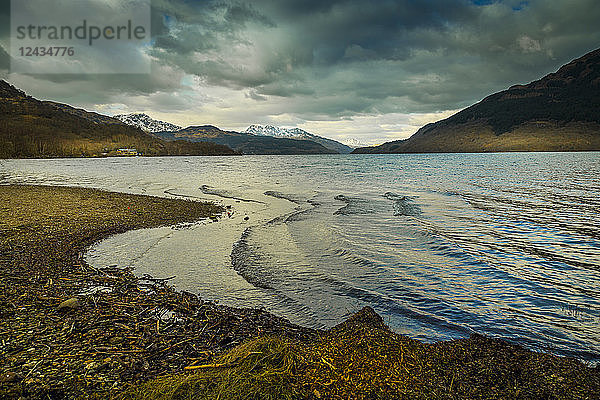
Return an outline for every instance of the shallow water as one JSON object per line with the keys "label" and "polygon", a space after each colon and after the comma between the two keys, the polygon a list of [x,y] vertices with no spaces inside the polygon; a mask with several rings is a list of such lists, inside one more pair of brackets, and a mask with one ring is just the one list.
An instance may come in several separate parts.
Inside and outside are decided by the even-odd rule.
{"label": "shallow water", "polygon": [[232,207],[233,214],[217,223],[206,221],[188,226],[130,232],[101,241],[86,255],[89,263],[96,265],[133,265],[139,274],[148,273],[161,277],[174,276],[175,286],[230,305],[262,307],[306,326],[330,327],[366,304],[374,307],[397,332],[427,341],[463,337],[475,332],[503,338],[537,349],[597,362],[600,358],[600,153],[506,153],[482,154],[197,157],[42,160],[9,160],[0,165],[0,181],[86,186],[126,192],[213,200]]}

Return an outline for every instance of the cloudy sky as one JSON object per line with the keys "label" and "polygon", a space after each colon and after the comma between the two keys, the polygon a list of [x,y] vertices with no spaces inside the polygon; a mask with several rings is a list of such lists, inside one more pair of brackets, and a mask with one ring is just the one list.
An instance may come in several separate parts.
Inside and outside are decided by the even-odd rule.
{"label": "cloudy sky", "polygon": [[[49,99],[104,113],[145,112],[153,117],[182,125],[213,124],[225,129],[241,130],[254,123],[303,128],[314,133],[342,141],[355,139],[363,143],[374,144],[408,137],[424,124],[444,118],[494,92],[518,83],[527,83],[600,46],[600,2],[596,0],[423,0],[382,0],[378,1],[334,0],[152,0],[152,46],[130,49],[129,56],[151,59],[151,74],[47,75],[25,75],[9,72],[10,34],[10,9],[6,0],[0,0],[0,76],[38,98]],[[99,53],[99,66],[109,56]]]}

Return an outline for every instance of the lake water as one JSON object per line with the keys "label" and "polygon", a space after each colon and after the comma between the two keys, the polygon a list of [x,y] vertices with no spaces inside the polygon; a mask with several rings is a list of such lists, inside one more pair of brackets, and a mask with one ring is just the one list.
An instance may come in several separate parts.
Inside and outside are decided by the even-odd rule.
{"label": "lake water", "polygon": [[600,153],[506,153],[482,154],[195,157],[34,160],[5,160],[0,167],[0,182],[85,186],[125,192],[210,200],[231,206],[232,216],[225,215],[218,224],[205,221],[189,226],[136,231],[114,236],[92,247],[86,260],[96,266],[134,266],[137,273],[170,278],[177,287],[232,306],[262,307],[302,325],[320,328],[333,326],[365,305],[371,305],[395,331],[426,341],[466,337],[473,332],[503,338],[527,347],[596,362],[600,360]]}

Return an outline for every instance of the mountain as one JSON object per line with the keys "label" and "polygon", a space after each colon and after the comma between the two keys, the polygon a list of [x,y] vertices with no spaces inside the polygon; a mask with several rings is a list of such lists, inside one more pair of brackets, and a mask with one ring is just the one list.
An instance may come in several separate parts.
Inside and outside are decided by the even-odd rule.
{"label": "mountain", "polygon": [[116,155],[119,148],[133,148],[145,155],[218,155],[235,154],[229,147],[211,143],[192,143],[185,141],[165,141],[150,135],[137,128],[126,125],[117,119],[54,102],[38,100],[0,79],[0,158],[27,158],[68,157]]}
{"label": "mountain", "polygon": [[290,129],[276,127],[269,125],[264,126],[260,125],[252,125],[246,129],[244,133],[261,136],[267,136],[278,137],[293,138],[297,136],[295,132]]}
{"label": "mountain", "polygon": [[361,147],[368,147],[368,145],[356,139],[352,138],[347,140],[346,141],[345,139],[344,144],[354,149]]}
{"label": "mountain", "polygon": [[224,131],[214,126],[208,125],[202,126],[193,126],[173,132],[158,132],[153,135],[166,140],[186,140],[192,142],[211,142],[226,145],[238,152],[245,154],[331,154],[336,152],[327,148],[320,144],[309,140],[295,139],[267,136],[260,136],[244,133],[229,131]]}
{"label": "mountain", "polygon": [[354,149],[351,147],[331,139],[324,138],[310,133],[298,128],[290,128],[292,129],[276,127],[269,125],[264,126],[258,125],[252,125],[243,132],[248,134],[260,136],[267,136],[284,138],[309,140],[320,144],[326,148],[338,153],[345,154],[349,153]]}
{"label": "mountain", "polygon": [[153,119],[146,114],[142,113],[134,113],[132,114],[123,114],[115,115],[114,118],[119,120],[124,123],[128,125],[138,127],[144,131],[153,133],[167,131],[177,131],[183,128],[182,127],[166,122],[161,121]]}
{"label": "mountain", "polygon": [[405,140],[389,142],[379,146],[356,149],[354,153],[406,153],[429,152],[486,152],[509,151],[583,151],[600,150],[600,48],[562,67],[557,71],[527,85],[515,85],[506,90],[491,95],[474,105],[444,120],[424,126],[411,137]]}

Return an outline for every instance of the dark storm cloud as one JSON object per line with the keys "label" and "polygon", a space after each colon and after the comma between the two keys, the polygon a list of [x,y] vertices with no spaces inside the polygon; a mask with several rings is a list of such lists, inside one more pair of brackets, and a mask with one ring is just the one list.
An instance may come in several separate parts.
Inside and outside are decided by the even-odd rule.
{"label": "dark storm cloud", "polygon": [[365,112],[376,109],[405,112],[420,111],[425,112],[465,106],[491,92],[518,82],[526,82],[551,71],[561,64],[594,48],[600,41],[600,31],[596,22],[600,16],[599,3],[594,0],[553,2],[539,1],[474,1],[439,0],[418,2],[407,0],[369,2],[350,0],[326,1],[282,1],[258,0],[250,5],[238,2],[232,4],[204,2],[196,11],[211,20],[205,24],[211,27],[209,35],[185,33],[187,25],[180,24],[180,34],[174,26],[168,39],[186,50],[179,51],[176,45],[157,40],[157,56],[160,61],[178,66],[185,71],[203,77],[209,84],[255,90],[258,94],[283,97],[306,96],[308,101],[320,109],[319,98],[340,97],[339,107],[325,107],[334,115],[348,111]]}
{"label": "dark storm cloud", "polygon": [[[531,1],[453,0],[383,0],[370,2],[354,0],[253,0],[154,0],[152,11],[154,46],[150,53],[156,62],[151,76],[57,77],[36,77],[34,90],[47,96],[71,92],[87,93],[89,103],[109,102],[115,95],[174,94],[189,88],[181,82],[186,75],[198,76],[199,87],[213,87],[240,90],[245,101],[261,103],[263,112],[281,113],[281,101],[287,101],[291,108],[286,111],[302,118],[335,118],[364,113],[426,113],[464,107],[493,92],[517,83],[529,82],[553,71],[561,65],[597,47],[600,42],[600,3],[596,0]],[[27,87],[27,79],[16,78]],[[177,105],[186,99],[178,96]],[[0,51],[0,61],[7,56]]]}
{"label": "dark storm cloud", "polygon": [[229,22],[237,25],[244,26],[250,22],[257,22],[269,27],[274,27],[275,23],[265,16],[256,11],[250,4],[239,3],[237,4],[229,5],[225,6],[226,8],[225,20]]}
{"label": "dark storm cloud", "polygon": [[251,90],[245,95],[247,99],[248,98],[258,101],[266,101],[269,100],[265,97],[260,95],[254,90]]}
{"label": "dark storm cloud", "polygon": [[186,54],[192,51],[202,51],[218,49],[226,42],[233,43],[243,41],[243,36],[239,33],[250,23],[261,25],[267,27],[275,27],[274,21],[259,13],[251,4],[239,3],[228,4],[223,2],[205,1],[188,2],[176,1],[154,0],[152,4],[152,18],[153,34],[156,39],[155,45],[157,49]]}
{"label": "dark storm cloud", "polygon": [[[103,74],[99,75],[87,74],[41,74],[33,75],[9,74],[10,60],[8,53],[10,46],[10,0],[0,0],[0,78],[6,79],[37,97],[86,105],[111,101],[115,94],[128,93],[132,95],[140,95],[162,91],[171,91],[179,89],[182,72],[173,70],[165,71],[165,67],[159,65],[153,66],[153,74]],[[98,51],[98,63],[102,66],[103,58],[120,56],[117,54],[106,54]],[[74,15],[72,20],[76,23],[80,21],[81,15]],[[48,4],[49,9],[56,5],[50,0]],[[45,10],[36,10],[40,15],[44,15]]]}

